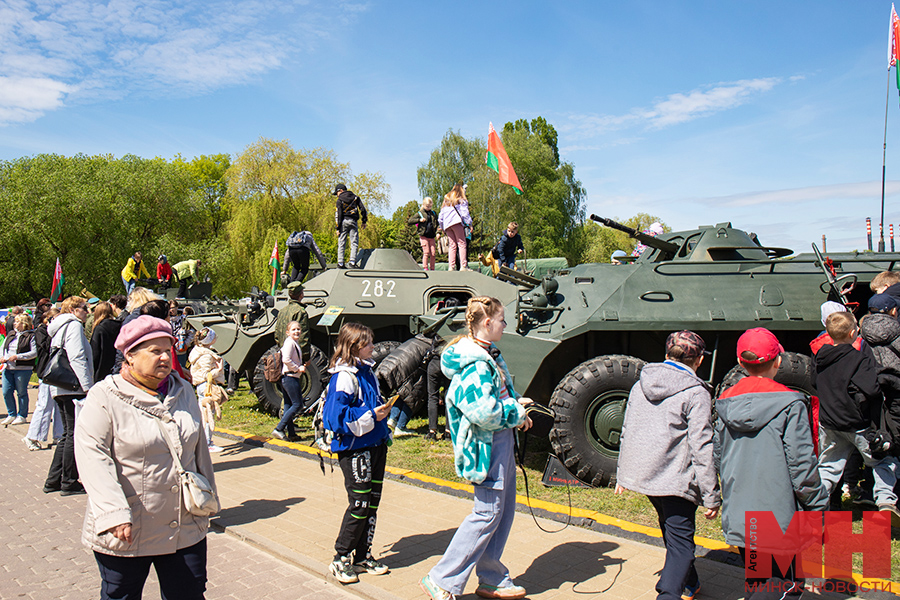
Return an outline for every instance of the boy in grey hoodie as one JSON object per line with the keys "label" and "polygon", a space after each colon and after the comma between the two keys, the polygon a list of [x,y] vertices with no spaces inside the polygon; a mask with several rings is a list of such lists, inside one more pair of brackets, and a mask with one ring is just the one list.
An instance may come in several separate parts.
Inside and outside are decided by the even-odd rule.
{"label": "boy in grey hoodie", "polygon": [[627,489],[647,495],[657,512],[666,548],[666,558],[656,590],[660,599],[694,598],[700,584],[694,564],[695,513],[698,505],[704,506],[706,519],[715,518],[722,503],[714,464],[710,393],[706,385],[695,373],[704,358],[705,343],[699,335],[689,331],[671,333],[666,342],[666,362],[647,364],[642,370],[639,382],[632,389],[626,406],[617,471],[617,494]]}

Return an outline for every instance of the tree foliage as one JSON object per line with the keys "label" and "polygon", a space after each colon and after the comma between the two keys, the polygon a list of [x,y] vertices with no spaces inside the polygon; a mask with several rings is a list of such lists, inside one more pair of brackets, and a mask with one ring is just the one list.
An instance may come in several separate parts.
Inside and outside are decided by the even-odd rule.
{"label": "tree foliage", "polygon": [[[228,186],[226,204],[229,215],[225,228],[228,242],[233,251],[233,281],[249,285],[267,286],[271,276],[269,260],[272,249],[277,241],[283,258],[284,242],[291,231],[304,229],[312,232],[317,244],[330,260],[335,260],[337,243],[334,186],[338,183],[343,183],[362,198],[369,212],[387,208],[390,188],[381,174],[365,172],[354,176],[348,164],[339,161],[333,151],[321,148],[294,150],[289,141],[261,138],[238,155],[225,175]],[[361,247],[377,247],[381,244],[379,227],[370,227],[361,231]],[[240,290],[225,288],[224,292],[237,294]]]}
{"label": "tree foliage", "polygon": [[[621,250],[630,255],[638,242],[624,233],[601,225],[592,221],[586,221],[582,230],[585,240],[585,248],[583,262],[588,263],[611,262],[611,254],[617,250]],[[660,222],[666,231],[670,230],[659,218],[643,213],[638,214],[624,221],[616,217],[610,217],[614,220],[639,231],[646,230],[653,222]]]}
{"label": "tree foliage", "polygon": [[439,210],[444,197],[457,183],[471,184],[479,167],[485,163],[486,143],[479,138],[467,139],[459,133],[450,129],[444,136],[439,147],[432,151],[428,162],[417,170],[417,176],[419,190],[423,197],[430,197],[434,200],[435,210]]}
{"label": "tree foliage", "polygon": [[[0,203],[5,208],[0,215],[0,303],[14,303],[49,295],[56,258],[60,259],[66,280],[65,293],[79,292],[82,282],[92,293],[105,295],[121,289],[120,271],[133,251],[142,250],[148,258],[148,271],[154,264],[149,252],[163,235],[185,242],[196,237],[198,225],[205,217],[203,205],[188,171],[163,159],[143,159],[132,155],[117,159],[110,156],[77,156],[40,155],[0,163]],[[173,256],[176,261],[188,257]]]}

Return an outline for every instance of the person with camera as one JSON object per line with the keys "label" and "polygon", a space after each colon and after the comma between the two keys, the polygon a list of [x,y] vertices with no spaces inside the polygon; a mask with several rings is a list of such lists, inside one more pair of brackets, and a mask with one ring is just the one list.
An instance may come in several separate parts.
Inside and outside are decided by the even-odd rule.
{"label": "person with camera", "polygon": [[189,600],[203,599],[207,580],[207,543],[208,517],[190,511],[179,473],[180,468],[204,478],[215,495],[214,471],[201,421],[200,407],[191,384],[172,373],[172,345],[175,341],[168,321],[144,314],[123,326],[115,345],[126,357],[120,374],[108,377],[90,390],[75,429],[75,452],[88,498],[81,542],[93,552],[101,577],[101,599],[140,598],[151,565],[155,567],[162,597]]}

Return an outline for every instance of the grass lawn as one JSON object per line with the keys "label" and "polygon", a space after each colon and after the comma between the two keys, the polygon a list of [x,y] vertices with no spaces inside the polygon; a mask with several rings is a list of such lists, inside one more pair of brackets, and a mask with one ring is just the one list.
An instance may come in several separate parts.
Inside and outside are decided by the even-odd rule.
{"label": "grass lawn", "polygon": [[[658,527],[655,511],[644,495],[628,492],[618,497],[610,489],[566,488],[546,488],[540,482],[550,448],[550,441],[529,439],[526,457],[526,469],[531,497],[568,507],[570,493],[573,507],[590,510],[638,524],[653,527]],[[454,469],[452,444],[448,441],[428,442],[421,437],[427,432],[427,419],[418,417],[412,419],[406,428],[417,431],[421,435],[396,439],[388,452],[388,464],[393,467],[412,470],[429,476],[456,482],[461,482]],[[224,408],[219,427],[270,438],[278,419],[263,411],[244,380]],[[698,510],[696,536],[723,541],[720,518],[706,520]],[[314,441],[310,416],[302,416],[295,421],[302,444],[310,444]],[[900,582],[900,543],[896,534],[892,542],[892,581]],[[854,531],[861,531],[861,512],[853,509]],[[520,469],[517,481],[517,493],[524,495],[525,491]],[[854,555],[854,569],[859,573],[862,568],[860,555]],[[848,500],[843,506],[849,510],[851,506]]]}

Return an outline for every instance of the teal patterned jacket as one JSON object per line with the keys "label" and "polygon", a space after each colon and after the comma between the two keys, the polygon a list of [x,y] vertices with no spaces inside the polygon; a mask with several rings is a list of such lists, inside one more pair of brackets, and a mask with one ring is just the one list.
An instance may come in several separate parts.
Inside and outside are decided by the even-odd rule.
{"label": "teal patterned jacket", "polygon": [[[442,372],[451,380],[446,397],[447,421],[453,443],[456,471],[459,476],[475,484],[483,483],[490,469],[492,440],[494,432],[519,426],[525,421],[525,408],[515,400],[520,396],[513,388],[512,379],[502,355],[495,359],[468,336],[444,350],[441,359]],[[510,397],[502,402],[499,397],[505,380]]]}

